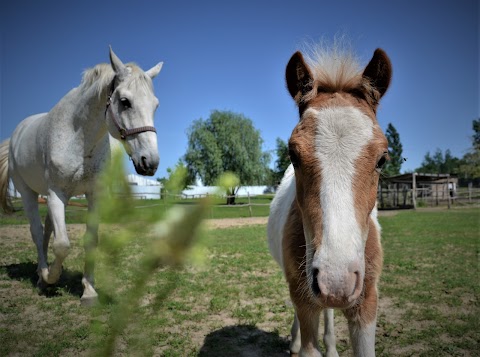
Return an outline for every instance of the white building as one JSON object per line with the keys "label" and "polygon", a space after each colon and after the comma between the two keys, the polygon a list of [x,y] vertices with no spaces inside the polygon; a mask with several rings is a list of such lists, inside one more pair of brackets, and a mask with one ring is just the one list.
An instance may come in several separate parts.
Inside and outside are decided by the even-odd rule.
{"label": "white building", "polygon": [[162,185],[158,181],[141,176],[133,174],[129,174],[127,177],[127,181],[130,186],[132,194],[135,198],[146,199],[160,199],[161,197],[160,193]]}
{"label": "white building", "polygon": [[[190,186],[186,189],[182,191],[182,195],[187,198],[199,195],[214,194],[226,195],[219,187],[215,186],[205,186],[197,185],[195,186]],[[264,194],[267,190],[269,186],[241,186],[238,191],[236,197],[242,197],[260,195]]]}

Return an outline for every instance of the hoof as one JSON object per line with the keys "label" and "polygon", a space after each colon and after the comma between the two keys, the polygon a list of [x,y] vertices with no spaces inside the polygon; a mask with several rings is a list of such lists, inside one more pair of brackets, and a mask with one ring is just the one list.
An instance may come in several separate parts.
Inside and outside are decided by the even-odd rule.
{"label": "hoof", "polygon": [[37,287],[38,292],[41,293],[45,291],[48,287],[49,285],[45,282],[41,276],[40,276],[38,280],[36,285]]}
{"label": "hoof", "polygon": [[95,295],[85,296],[85,294],[80,298],[81,306],[89,307],[94,306],[98,304],[98,295]]}
{"label": "hoof", "polygon": [[41,270],[41,277],[45,283],[51,285],[56,283],[60,278],[62,272],[62,268],[58,269],[54,271],[50,268],[47,269],[45,268]]}
{"label": "hoof", "polygon": [[327,351],[326,353],[326,357],[339,357],[339,355],[337,351],[335,350],[333,351]]}

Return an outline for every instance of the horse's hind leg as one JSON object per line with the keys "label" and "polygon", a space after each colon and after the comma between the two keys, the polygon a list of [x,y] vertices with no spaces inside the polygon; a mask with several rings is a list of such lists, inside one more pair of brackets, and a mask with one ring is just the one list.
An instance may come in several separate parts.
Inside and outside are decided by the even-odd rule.
{"label": "horse's hind leg", "polygon": [[47,258],[44,247],[45,246],[44,241],[43,228],[38,210],[38,194],[27,187],[18,182],[14,182],[21,195],[25,213],[26,214],[30,224],[30,230],[33,241],[37,249],[37,258],[38,264],[37,271],[39,278],[37,285],[40,289],[44,287],[41,275],[42,270],[48,269]]}
{"label": "horse's hind leg", "polygon": [[95,304],[98,298],[98,295],[94,288],[94,269],[95,265],[94,256],[94,250],[96,249],[98,242],[98,220],[94,212],[94,208],[95,202],[93,194],[86,194],[88,202],[88,208],[87,229],[84,240],[85,256],[85,260],[84,275],[82,279],[82,283],[84,287],[84,291],[81,300],[81,304],[85,306]]}
{"label": "horse's hind leg", "polygon": [[[64,195],[59,195],[53,190],[49,188],[47,201],[48,209],[48,214],[53,225],[55,235],[52,247],[55,258],[53,262],[48,269],[42,269],[42,277],[45,282],[49,284],[53,284],[57,282],[60,277],[62,270],[62,264],[69,252],[70,245],[67,234],[65,220],[65,206],[67,199]],[[51,226],[49,223],[49,230],[51,230]],[[43,245],[42,249],[46,248]]]}

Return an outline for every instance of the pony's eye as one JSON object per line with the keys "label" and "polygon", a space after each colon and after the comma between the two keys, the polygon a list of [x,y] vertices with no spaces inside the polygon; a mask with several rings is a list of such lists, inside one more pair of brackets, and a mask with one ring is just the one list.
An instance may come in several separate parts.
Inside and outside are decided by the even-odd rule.
{"label": "pony's eye", "polygon": [[292,164],[294,168],[296,168],[298,167],[300,162],[297,155],[293,150],[289,150],[289,157]]}
{"label": "pony's eye", "polygon": [[377,171],[381,171],[385,164],[387,160],[387,157],[388,153],[384,153],[382,157],[379,160],[376,165],[376,169]]}
{"label": "pony's eye", "polygon": [[127,109],[131,108],[131,104],[129,100],[127,98],[123,97],[121,99],[120,97],[120,102],[123,108],[123,109]]}

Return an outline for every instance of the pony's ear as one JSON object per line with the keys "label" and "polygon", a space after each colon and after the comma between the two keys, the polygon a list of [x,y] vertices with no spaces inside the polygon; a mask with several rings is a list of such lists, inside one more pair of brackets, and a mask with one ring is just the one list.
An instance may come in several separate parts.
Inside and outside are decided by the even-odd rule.
{"label": "pony's ear", "polygon": [[286,81],[288,90],[293,99],[299,104],[303,96],[312,89],[312,76],[309,68],[305,62],[303,56],[300,51],[296,51],[292,56],[287,65],[286,70]]}
{"label": "pony's ear", "polygon": [[147,71],[145,73],[152,79],[156,77],[159,73],[162,68],[163,64],[163,62],[161,62],[159,63]]}
{"label": "pony's ear", "polygon": [[392,66],[389,58],[385,52],[379,48],[375,50],[372,58],[366,67],[363,73],[363,77],[367,80],[377,89],[380,94],[380,97],[384,95],[388,88],[391,80],[392,74]]}
{"label": "pony's ear", "polygon": [[125,65],[123,63],[117,56],[113,51],[111,46],[110,45],[110,50],[109,52],[111,65],[114,71],[117,75],[122,75],[126,73],[127,73],[127,69]]}

